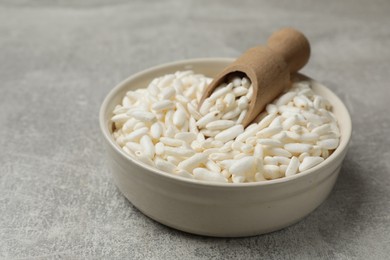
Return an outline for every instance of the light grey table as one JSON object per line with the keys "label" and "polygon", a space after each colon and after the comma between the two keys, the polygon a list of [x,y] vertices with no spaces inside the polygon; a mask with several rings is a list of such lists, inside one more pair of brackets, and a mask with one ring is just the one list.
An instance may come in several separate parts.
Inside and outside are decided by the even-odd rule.
{"label": "light grey table", "polygon": [[[130,259],[225,259],[229,258],[252,259],[386,259],[390,253],[390,98],[390,1],[378,1],[288,1],[126,1],[122,0],[54,1],[2,0],[0,4],[0,259],[47,259],[51,258]],[[235,57],[248,47],[263,42],[272,31],[287,25],[297,27],[307,34],[312,44],[312,58],[304,72],[327,85],[339,95],[351,112],[354,131],[350,149],[335,187],[328,199],[315,211],[299,223],[283,230],[262,236],[238,239],[221,239],[196,236],[170,229],[144,216],[125,199],[114,185],[106,164],[98,124],[98,111],[103,98],[114,85],[133,73],[161,63],[182,59],[201,57]]]}

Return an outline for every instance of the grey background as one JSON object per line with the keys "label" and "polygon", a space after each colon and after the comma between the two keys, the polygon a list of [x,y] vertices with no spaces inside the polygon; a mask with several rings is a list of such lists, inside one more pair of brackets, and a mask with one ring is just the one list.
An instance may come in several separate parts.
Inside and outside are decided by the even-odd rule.
{"label": "grey background", "polygon": [[[390,62],[390,2],[385,0],[365,1],[221,1],[91,1],[26,1],[2,0],[0,4],[0,259],[99,258],[196,259],[256,258],[277,259],[386,259],[390,253],[390,148],[389,84]],[[98,123],[98,111],[104,97],[116,83],[136,72],[163,63],[181,59],[203,57],[235,57],[250,46],[264,42],[272,31],[287,25],[297,27],[307,34],[312,44],[312,58],[304,72],[327,85],[339,95],[351,112],[354,132],[349,152],[343,165],[341,174],[331,195],[318,209],[301,222],[283,230],[262,236],[238,239],[219,239],[196,236],[169,229],[144,216],[125,199],[114,185],[106,165]]]}

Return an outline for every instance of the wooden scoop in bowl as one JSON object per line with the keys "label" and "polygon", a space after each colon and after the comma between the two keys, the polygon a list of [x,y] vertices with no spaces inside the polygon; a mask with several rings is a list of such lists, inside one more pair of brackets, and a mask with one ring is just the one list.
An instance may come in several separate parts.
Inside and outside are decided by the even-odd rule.
{"label": "wooden scoop in bowl", "polygon": [[310,45],[306,37],[300,32],[291,28],[284,28],[272,34],[267,42],[267,46],[258,46],[250,49],[245,52],[235,61],[221,72],[211,83],[205,90],[200,101],[200,106],[206,98],[210,96],[216,87],[225,82],[228,76],[234,74],[244,74],[249,78],[252,83],[253,89],[253,95],[248,108],[248,112],[245,117],[242,123],[245,127],[251,123],[255,118],[265,107],[269,103],[290,86],[290,74],[298,71],[308,62],[310,55]]}

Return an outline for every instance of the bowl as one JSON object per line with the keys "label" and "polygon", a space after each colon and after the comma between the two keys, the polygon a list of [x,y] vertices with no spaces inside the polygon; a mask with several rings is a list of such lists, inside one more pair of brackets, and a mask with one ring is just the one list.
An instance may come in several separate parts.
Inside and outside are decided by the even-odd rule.
{"label": "bowl", "polygon": [[337,179],[342,162],[346,154],[351,134],[351,119],[346,107],[338,97],[326,87],[311,79],[313,90],[328,99],[333,106],[335,116],[337,117],[341,133],[340,143],[337,149],[322,163],[308,170],[293,176],[264,182],[235,184],[231,183],[215,183],[203,182],[172,175],[151,167],[130,157],[117,145],[112,135],[112,124],[110,120],[113,109],[121,100],[127,91],[145,87],[154,78],[180,70],[192,70],[212,78],[233,60],[228,58],[206,58],[178,61],[162,65],[145,70],[130,77],[115,87],[107,96],[101,106],[99,120],[104,139],[108,162],[114,180],[118,188],[131,203],[147,216],[167,226],[190,233],[209,236],[226,237],[237,237],[257,235],[278,230],[301,220],[320,205],[330,193]]}

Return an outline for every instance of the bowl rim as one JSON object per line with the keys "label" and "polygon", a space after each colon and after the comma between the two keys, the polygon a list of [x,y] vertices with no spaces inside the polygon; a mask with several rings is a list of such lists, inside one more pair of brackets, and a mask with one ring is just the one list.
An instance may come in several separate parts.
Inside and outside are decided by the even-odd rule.
{"label": "bowl rim", "polygon": [[348,147],[351,138],[352,130],[352,123],[350,114],[344,103],[335,93],[328,88],[317,81],[308,77],[307,79],[325,89],[332,95],[335,101],[339,103],[341,109],[346,116],[343,120],[345,123],[345,130],[346,134],[334,152],[322,162],[314,167],[295,175],[276,179],[258,182],[238,183],[221,183],[197,180],[174,175],[160,170],[137,160],[133,158],[116,144],[108,128],[105,123],[104,118],[108,105],[118,92],[132,81],[138,78],[167,67],[187,65],[197,63],[218,62],[233,62],[234,58],[221,57],[209,58],[199,58],[187,59],[164,63],[147,69],[142,70],[130,76],[111,89],[104,99],[99,111],[99,121],[100,129],[105,139],[116,152],[128,161],[148,170],[164,178],[167,178],[172,181],[176,181],[193,185],[212,187],[252,187],[276,185],[299,179],[318,171],[329,166],[337,157],[341,156]]}

